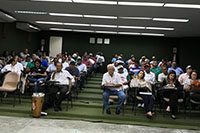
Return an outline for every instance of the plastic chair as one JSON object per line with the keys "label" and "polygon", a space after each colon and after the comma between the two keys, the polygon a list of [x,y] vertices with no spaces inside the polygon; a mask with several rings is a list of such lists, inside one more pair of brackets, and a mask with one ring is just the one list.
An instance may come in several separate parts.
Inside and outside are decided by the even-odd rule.
{"label": "plastic chair", "polygon": [[[21,103],[20,91],[18,87],[18,86],[20,82],[20,75],[18,73],[14,72],[9,72],[5,77],[3,84],[0,88],[0,91],[11,93],[14,93],[13,107],[15,107],[15,102],[17,93],[18,93],[19,99],[19,103]],[[2,102],[2,97],[1,100]]]}

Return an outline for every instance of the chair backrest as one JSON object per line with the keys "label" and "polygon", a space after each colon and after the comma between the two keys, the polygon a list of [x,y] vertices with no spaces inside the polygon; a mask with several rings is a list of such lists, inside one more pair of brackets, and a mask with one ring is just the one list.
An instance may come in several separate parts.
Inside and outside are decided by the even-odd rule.
{"label": "chair backrest", "polygon": [[18,83],[20,79],[20,75],[18,73],[14,72],[9,72],[5,77],[3,84],[3,87],[10,87],[8,88],[13,87],[17,88]]}

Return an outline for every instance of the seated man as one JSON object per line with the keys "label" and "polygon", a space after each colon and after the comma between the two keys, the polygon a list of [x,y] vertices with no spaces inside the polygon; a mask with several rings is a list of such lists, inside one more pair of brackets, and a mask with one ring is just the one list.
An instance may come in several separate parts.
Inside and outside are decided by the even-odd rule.
{"label": "seated man", "polygon": [[104,106],[106,110],[107,115],[108,114],[112,114],[111,113],[108,103],[109,97],[111,95],[117,95],[119,99],[119,103],[116,109],[116,114],[120,114],[120,111],[121,107],[123,104],[125,100],[126,96],[123,90],[122,89],[122,85],[120,77],[118,73],[114,72],[114,66],[111,64],[110,63],[107,67],[108,72],[103,75],[102,86],[106,87],[106,88],[103,94],[103,98]]}
{"label": "seated man", "polygon": [[150,64],[147,63],[144,65],[145,75],[144,79],[152,85],[154,85],[156,81],[154,80],[156,80],[155,75],[154,73],[150,71]]}
{"label": "seated man", "polygon": [[[47,89],[49,89],[47,94],[46,95],[45,100],[43,104],[43,109],[41,110],[45,111],[50,105],[51,104],[55,105],[54,106],[54,109],[57,113],[57,111],[61,111],[62,110],[61,105],[60,107],[62,101],[65,99],[66,93],[69,89],[69,83],[70,83],[69,81],[71,80],[73,84],[75,82],[73,77],[68,71],[64,70],[62,70],[62,63],[58,62],[56,64],[56,71],[52,73],[51,78],[50,80],[53,81],[57,81],[58,83],[54,84],[56,85]],[[60,94],[57,100],[56,97],[57,92],[60,92]],[[49,103],[50,101],[50,97],[53,101],[53,103]]]}
{"label": "seated man", "polygon": [[87,68],[85,64],[83,64],[81,58],[79,58],[78,60],[77,58],[77,63],[76,67],[79,69],[80,75],[80,90],[82,90],[85,82],[87,72]]}
{"label": "seated man", "polygon": [[169,73],[171,70],[172,70],[176,72],[176,76],[179,77],[179,74],[180,76],[183,72],[184,73],[182,69],[183,68],[178,67],[176,62],[174,61],[173,60],[172,65],[168,70]]}
{"label": "seated man", "polygon": [[31,69],[29,73],[28,80],[32,83],[34,83],[34,92],[37,92],[38,90],[38,83],[42,83],[45,79],[45,78],[47,75],[47,73],[46,73],[44,68],[41,67],[41,61],[37,59],[36,61],[35,59],[35,66],[32,68]]}

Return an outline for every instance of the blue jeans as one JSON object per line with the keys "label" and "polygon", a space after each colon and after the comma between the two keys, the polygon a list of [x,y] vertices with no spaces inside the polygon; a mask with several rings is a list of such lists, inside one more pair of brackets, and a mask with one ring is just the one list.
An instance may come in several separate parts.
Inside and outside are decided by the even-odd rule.
{"label": "blue jeans", "polygon": [[108,102],[109,98],[110,95],[114,95],[118,96],[119,102],[117,108],[119,111],[120,109],[123,104],[126,97],[125,93],[123,92],[125,91],[119,90],[121,91],[113,90],[106,89],[103,94],[103,100],[105,109],[108,110],[109,108]]}
{"label": "blue jeans", "polygon": [[44,81],[44,78],[35,79],[35,78],[28,77],[28,79],[29,81],[34,83],[34,92],[37,92],[38,90],[38,85],[39,81]]}
{"label": "blue jeans", "polygon": [[144,107],[147,113],[148,112],[152,112],[152,111],[154,100],[152,95],[140,95],[142,98],[144,103]]}

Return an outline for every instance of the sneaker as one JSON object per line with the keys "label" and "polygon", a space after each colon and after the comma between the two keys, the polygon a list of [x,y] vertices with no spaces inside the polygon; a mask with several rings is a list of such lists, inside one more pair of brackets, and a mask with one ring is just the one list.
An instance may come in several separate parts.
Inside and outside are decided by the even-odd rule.
{"label": "sneaker", "polygon": [[118,115],[120,114],[120,110],[118,109],[117,108],[115,113]]}
{"label": "sneaker", "polygon": [[137,106],[139,109],[141,106],[140,102]]}
{"label": "sneaker", "polygon": [[110,109],[107,109],[106,112],[107,114],[111,114],[111,113]]}
{"label": "sneaker", "polygon": [[144,102],[141,106],[141,108],[144,108]]}
{"label": "sneaker", "polygon": [[47,116],[47,114],[48,113],[44,112],[39,113],[42,115],[40,116]]}

